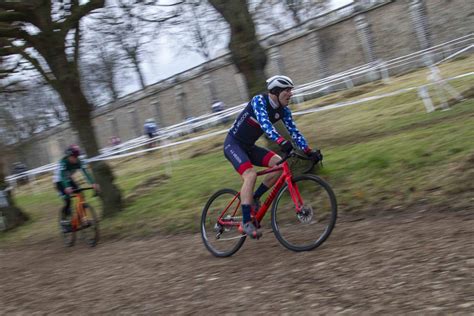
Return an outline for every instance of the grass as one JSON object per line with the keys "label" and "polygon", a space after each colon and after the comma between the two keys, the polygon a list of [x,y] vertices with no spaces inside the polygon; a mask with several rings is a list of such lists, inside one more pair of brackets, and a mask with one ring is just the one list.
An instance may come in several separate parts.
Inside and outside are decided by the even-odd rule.
{"label": "grass", "polygon": [[[447,210],[472,207],[474,201],[471,193],[474,189],[474,99],[468,99],[455,105],[451,110],[426,113],[423,105],[416,92],[412,91],[398,95],[351,106],[296,117],[298,127],[308,139],[309,143],[322,149],[325,157],[324,166],[318,173],[330,182],[335,191],[341,212],[376,212],[381,210],[406,209],[416,206],[443,208]],[[114,218],[103,220],[101,224],[102,234],[107,237],[145,236],[156,233],[198,232],[201,209],[211,194],[220,188],[227,187],[239,189],[240,179],[222,153],[222,145],[225,135],[223,134],[199,142],[184,144],[170,150],[161,150],[132,158],[109,161],[117,177],[117,183],[126,197],[126,208]],[[52,238],[58,239],[56,219],[61,203],[53,189],[49,175],[39,179],[35,187],[25,186],[15,191],[17,204],[33,218],[29,223],[8,233],[0,233],[0,242],[31,241]],[[338,93],[298,105],[293,105],[293,109],[313,107],[331,100],[337,102],[395,91],[406,87],[426,84],[426,70],[422,69],[393,79],[390,85],[374,84],[353,88],[358,91]],[[452,76],[472,71],[474,56],[465,59],[441,65],[443,76]],[[463,77],[450,82],[457,90],[462,91],[473,87],[473,77]]]}

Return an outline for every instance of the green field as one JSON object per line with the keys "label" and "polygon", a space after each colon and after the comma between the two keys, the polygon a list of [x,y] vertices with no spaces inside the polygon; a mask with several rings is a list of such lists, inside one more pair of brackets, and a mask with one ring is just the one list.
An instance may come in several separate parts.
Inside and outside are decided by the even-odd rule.
{"label": "green field", "polygon": [[[450,111],[437,111],[427,114],[415,91],[351,106],[296,117],[298,126],[313,147],[320,147],[324,154],[324,168],[317,172],[330,183],[336,194],[341,212],[372,212],[399,210],[409,211],[413,208],[452,210],[472,208],[474,200],[474,102],[472,95],[474,76],[468,76],[449,82],[459,91],[463,91],[466,99],[453,105]],[[198,232],[201,209],[213,191],[223,187],[239,188],[240,178],[222,154],[222,145],[225,135],[220,135],[203,141],[185,144],[168,151],[160,150],[140,156],[110,161],[126,200],[126,208],[115,217],[101,221],[102,235],[106,238],[139,237],[157,233]],[[50,175],[39,178],[35,185],[22,186],[15,191],[16,203],[31,216],[31,221],[22,227],[0,235],[0,242],[17,242],[59,239],[56,221],[61,202],[54,191]],[[422,69],[402,76],[392,78],[389,84],[373,83],[292,106],[293,111],[338,102],[386,93],[409,87],[427,84],[427,69]],[[440,65],[444,78],[474,71],[474,56]]]}

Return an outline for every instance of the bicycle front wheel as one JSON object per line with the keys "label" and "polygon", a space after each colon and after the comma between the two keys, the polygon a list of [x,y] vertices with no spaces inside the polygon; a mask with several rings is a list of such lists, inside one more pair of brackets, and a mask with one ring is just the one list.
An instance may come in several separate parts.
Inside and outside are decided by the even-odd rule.
{"label": "bicycle front wheel", "polygon": [[99,240],[99,231],[98,218],[96,213],[92,206],[88,205],[89,204],[84,204],[83,208],[84,210],[83,217],[79,219],[79,228],[80,236],[88,245],[92,247],[96,246]]}
{"label": "bicycle front wheel", "polygon": [[[202,212],[201,221],[201,235],[205,246],[215,257],[227,257],[233,255],[244,243],[246,236],[240,233],[237,226],[242,220],[240,208],[240,197],[235,190],[227,189],[222,189],[213,194],[206,204]],[[224,221],[219,222],[220,218]]]}
{"label": "bicycle front wheel", "polygon": [[329,236],[335,225],[337,217],[337,204],[335,196],[331,188],[325,181],[318,177],[313,175],[304,175],[293,178],[293,184],[300,194],[303,204],[300,211],[297,211],[296,207],[287,184],[280,190],[274,203],[272,209],[272,217],[271,221],[273,230],[276,237],[281,244],[287,248],[294,251],[308,251],[314,249],[322,244]]}

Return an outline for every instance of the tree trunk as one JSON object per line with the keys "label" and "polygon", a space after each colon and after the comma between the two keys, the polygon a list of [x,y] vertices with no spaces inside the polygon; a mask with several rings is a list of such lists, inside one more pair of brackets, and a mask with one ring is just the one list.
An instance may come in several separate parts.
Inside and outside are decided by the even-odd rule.
{"label": "tree trunk", "polygon": [[3,160],[4,159],[0,158],[0,218],[1,222],[0,225],[0,230],[6,230],[14,228],[21,225],[29,219],[27,215],[19,208],[15,206],[12,197],[11,191],[4,191],[8,186],[5,180],[4,167]]}
{"label": "tree trunk", "polygon": [[233,62],[239,70],[245,77],[248,90],[251,96],[265,91],[265,82],[266,78],[264,70],[267,61],[266,52],[260,44],[257,38],[255,30],[255,26],[251,16],[248,10],[247,1],[243,0],[228,1],[222,0],[208,0],[211,4],[224,18],[229,24],[231,31],[231,37],[229,47]]}

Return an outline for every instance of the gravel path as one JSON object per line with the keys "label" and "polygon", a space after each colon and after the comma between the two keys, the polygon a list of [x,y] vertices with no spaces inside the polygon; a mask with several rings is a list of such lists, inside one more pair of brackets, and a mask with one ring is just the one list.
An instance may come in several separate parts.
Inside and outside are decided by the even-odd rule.
{"label": "gravel path", "polygon": [[221,259],[212,257],[203,246],[199,235],[158,236],[140,240],[103,241],[95,249],[79,244],[69,249],[64,249],[59,241],[0,248],[0,314],[98,314],[102,315],[133,314],[267,314],[344,314],[348,315],[373,314],[449,314],[474,315],[474,212],[467,211],[449,212],[427,211],[386,213],[375,216],[341,216],[333,233],[324,245],[312,252],[294,253],[280,246],[270,231],[265,231],[262,239],[258,241],[248,240],[240,251],[231,258]]}

